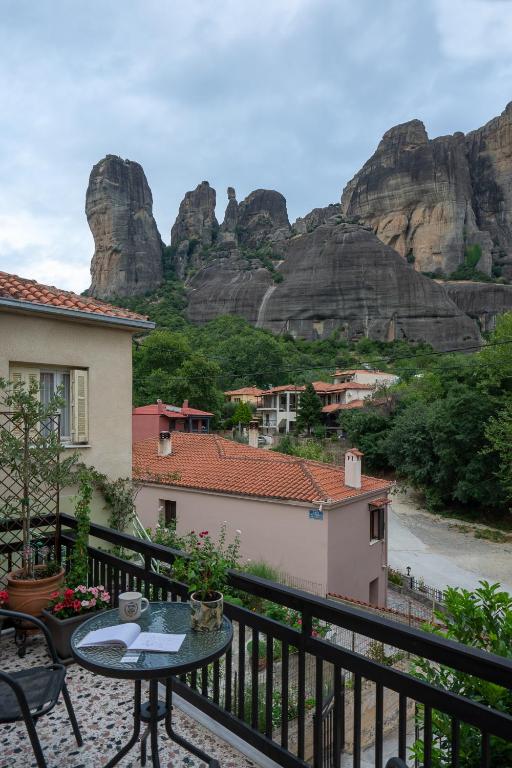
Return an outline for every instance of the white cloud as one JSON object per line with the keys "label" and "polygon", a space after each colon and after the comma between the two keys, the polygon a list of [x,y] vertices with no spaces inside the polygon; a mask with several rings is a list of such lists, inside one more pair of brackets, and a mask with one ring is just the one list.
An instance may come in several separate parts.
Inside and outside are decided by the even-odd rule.
{"label": "white cloud", "polygon": [[436,21],[443,53],[450,58],[467,62],[485,59],[510,58],[512,35],[512,0],[435,0]]}

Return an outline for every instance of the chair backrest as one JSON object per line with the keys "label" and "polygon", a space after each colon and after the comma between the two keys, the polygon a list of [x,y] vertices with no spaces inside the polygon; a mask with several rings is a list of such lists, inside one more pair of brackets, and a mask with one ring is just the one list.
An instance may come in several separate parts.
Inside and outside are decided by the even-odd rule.
{"label": "chair backrest", "polygon": [[50,655],[54,663],[58,663],[59,659],[50,633],[43,621],[36,617],[21,612],[9,610],[4,608],[0,608],[0,615],[9,618],[15,623],[31,623],[41,630],[45,638]]}

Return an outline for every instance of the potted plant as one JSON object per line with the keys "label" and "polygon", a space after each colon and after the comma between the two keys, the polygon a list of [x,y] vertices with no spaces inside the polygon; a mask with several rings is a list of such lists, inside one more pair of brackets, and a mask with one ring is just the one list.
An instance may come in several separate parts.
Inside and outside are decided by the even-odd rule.
{"label": "potted plant", "polygon": [[238,530],[233,544],[226,545],[226,524],[223,523],[217,544],[213,540],[208,531],[202,531],[197,535],[193,530],[186,538],[186,548],[189,555],[187,558],[177,558],[173,565],[173,577],[186,582],[190,588],[191,628],[198,631],[213,631],[219,629],[222,623],[223,609],[223,591],[226,585],[228,568],[237,568],[240,543],[240,532]]}
{"label": "potted plant", "polygon": [[9,428],[0,430],[0,466],[8,482],[10,496],[5,500],[4,514],[13,519],[20,520],[23,540],[21,568],[13,570],[7,577],[10,609],[39,616],[43,607],[49,603],[50,595],[63,583],[64,569],[48,556],[44,562],[36,564],[34,541],[32,534],[32,521],[35,516],[49,514],[44,502],[45,489],[56,489],[70,478],[71,469],[77,461],[77,455],[72,454],[60,462],[61,446],[57,415],[63,402],[58,394],[51,397],[47,403],[40,402],[39,381],[34,379],[27,388],[24,382],[10,382],[0,378],[0,407],[9,414]]}
{"label": "potted plant", "polygon": [[61,591],[55,591],[51,596],[51,602],[42,613],[53,639],[58,654],[63,660],[71,657],[70,641],[72,633],[79,624],[89,617],[91,613],[109,607],[111,598],[103,585],[96,587],[91,587],[81,584],[73,588],[68,587]]}

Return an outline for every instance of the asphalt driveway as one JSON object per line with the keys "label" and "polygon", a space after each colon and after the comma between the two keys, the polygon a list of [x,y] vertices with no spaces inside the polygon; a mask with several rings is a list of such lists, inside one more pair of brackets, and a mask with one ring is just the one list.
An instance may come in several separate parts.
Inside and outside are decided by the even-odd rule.
{"label": "asphalt driveway", "polygon": [[[481,579],[501,583],[502,587],[512,594],[512,541],[497,543],[474,537],[472,530],[478,530],[479,526],[466,525],[460,521],[431,514],[425,511],[411,492],[393,494],[389,517],[389,565],[404,572],[407,566],[411,566],[411,574],[424,579],[425,584],[444,589],[447,585],[475,589]],[[472,529],[466,533],[460,527]]]}

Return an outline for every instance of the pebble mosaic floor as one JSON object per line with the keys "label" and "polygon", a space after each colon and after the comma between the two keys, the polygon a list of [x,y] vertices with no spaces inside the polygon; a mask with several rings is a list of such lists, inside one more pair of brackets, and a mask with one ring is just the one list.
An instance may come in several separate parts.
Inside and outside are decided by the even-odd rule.
{"label": "pebble mosaic floor", "polygon": [[[84,741],[82,748],[77,747],[62,699],[51,712],[39,720],[37,730],[48,768],[102,768],[128,739],[132,732],[133,682],[100,677],[72,663],[67,670],[67,684]],[[221,768],[257,768],[254,763],[175,707],[173,711],[173,723],[177,732],[182,734],[191,742],[219,761]],[[37,768],[25,726],[21,723],[0,725],[0,768]],[[12,635],[3,633],[0,639],[0,668],[6,671],[47,664],[44,642],[41,637],[32,637],[28,642],[25,659],[18,658]],[[203,768],[205,764],[171,742],[160,723],[159,738],[159,757],[162,768]],[[140,765],[140,749],[136,746],[118,765],[122,768],[135,768]]]}

